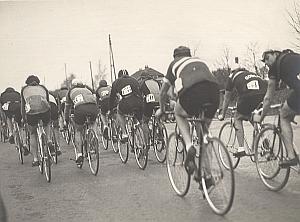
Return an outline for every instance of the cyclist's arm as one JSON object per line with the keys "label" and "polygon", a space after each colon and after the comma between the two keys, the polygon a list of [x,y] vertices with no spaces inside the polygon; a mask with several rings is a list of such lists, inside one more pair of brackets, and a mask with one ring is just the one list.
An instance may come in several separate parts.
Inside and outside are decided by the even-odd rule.
{"label": "cyclist's arm", "polygon": [[263,101],[263,109],[261,117],[261,122],[266,115],[268,111],[271,104],[272,99],[274,95],[276,86],[276,80],[274,79],[269,79],[268,84],[268,86],[266,94]]}
{"label": "cyclist's arm", "polygon": [[222,108],[222,116],[224,117],[225,115],[230,102],[233,94],[233,92],[231,91],[226,90],[225,92]]}
{"label": "cyclist's arm", "polygon": [[160,91],[160,96],[159,100],[160,108],[162,112],[165,112],[165,108],[166,100],[168,96],[167,97],[167,93],[171,85],[169,81],[165,80],[164,81]]}

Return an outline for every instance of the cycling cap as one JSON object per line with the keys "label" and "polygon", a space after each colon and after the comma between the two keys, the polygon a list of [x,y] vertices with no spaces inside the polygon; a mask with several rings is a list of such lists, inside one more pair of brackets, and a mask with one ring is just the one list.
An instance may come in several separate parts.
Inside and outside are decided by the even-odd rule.
{"label": "cycling cap", "polygon": [[128,76],[129,75],[127,70],[125,69],[121,69],[118,73],[118,77],[121,77],[127,75]]}
{"label": "cycling cap", "polygon": [[81,85],[83,85],[83,83],[80,79],[76,79],[76,78],[72,80],[72,86]]}
{"label": "cycling cap", "polygon": [[106,80],[102,80],[99,82],[99,86],[102,87],[106,87],[107,85],[107,81]]}
{"label": "cycling cap", "polygon": [[261,61],[264,62],[265,62],[267,54],[268,55],[269,54],[280,53],[280,51],[278,50],[274,50],[270,49],[268,50],[267,50],[263,52]]}
{"label": "cycling cap", "polygon": [[38,84],[40,83],[40,81],[38,77],[34,75],[30,75],[30,77],[29,75],[25,82],[27,85],[35,83]]}
{"label": "cycling cap", "polygon": [[14,92],[16,90],[14,88],[10,87],[9,87],[5,89],[5,92]]}
{"label": "cycling cap", "polygon": [[175,58],[176,57],[186,56],[191,57],[191,53],[189,48],[184,46],[180,46],[174,49],[173,57]]}

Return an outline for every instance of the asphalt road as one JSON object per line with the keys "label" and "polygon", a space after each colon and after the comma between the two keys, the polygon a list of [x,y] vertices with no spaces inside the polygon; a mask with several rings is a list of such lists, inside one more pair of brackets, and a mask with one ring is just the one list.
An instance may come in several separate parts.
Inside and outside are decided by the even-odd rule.
{"label": "asphalt road", "polygon": [[[0,143],[0,189],[8,215],[8,221],[12,222],[25,221],[37,222],[44,221],[68,221],[72,222],[83,221],[202,221],[243,221],[267,221],[277,222],[288,221],[300,221],[300,175],[293,171],[291,175],[287,186],[280,192],[275,193],[267,190],[258,177],[255,166],[248,158],[243,158],[235,172],[236,182],[236,193],[232,209],[225,217],[214,215],[193,180],[188,194],[183,198],[177,196],[170,185],[165,165],[159,164],[156,160],[152,148],[150,152],[150,159],[147,167],[144,171],[139,169],[135,162],[134,155],[130,152],[129,161],[125,165],[121,163],[118,154],[114,154],[111,148],[106,152],[101,146],[100,169],[98,176],[93,176],[90,172],[86,161],[82,169],[78,169],[70,158],[74,156],[72,147],[61,141],[63,153],[60,157],[58,165],[53,166],[52,179],[51,183],[47,183],[44,176],[40,174],[37,167],[31,167],[32,156],[26,157],[23,166],[18,162],[16,150],[13,145]],[[213,134],[217,133],[222,123],[216,120],[212,125]],[[296,143],[300,145],[300,128],[296,125],[295,130]],[[172,130],[174,126],[169,125],[167,129]]]}

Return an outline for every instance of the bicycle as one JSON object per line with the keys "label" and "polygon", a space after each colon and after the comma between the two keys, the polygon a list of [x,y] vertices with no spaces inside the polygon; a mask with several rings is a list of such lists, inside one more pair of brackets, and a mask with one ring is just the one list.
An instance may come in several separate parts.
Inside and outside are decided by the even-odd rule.
{"label": "bicycle", "polygon": [[[126,123],[126,130],[128,134],[128,140],[127,142],[123,144],[121,140],[123,138],[120,138],[119,143],[120,144],[119,149],[119,153],[122,163],[126,163],[128,159],[129,150],[129,146],[131,147],[131,151],[133,151],[135,156],[136,162],[139,168],[143,170],[146,168],[148,160],[148,148],[147,148],[144,136],[143,131],[139,122],[136,118],[134,113],[125,115]],[[121,135],[121,129],[119,129],[119,135]]]}
{"label": "bicycle", "polygon": [[44,130],[43,123],[44,122],[40,119],[38,122],[37,129],[36,129],[38,141],[38,148],[39,166],[39,170],[41,174],[44,174],[47,181],[48,182],[52,181],[51,180],[51,164],[52,166],[51,159],[51,152],[47,143],[47,139],[46,134]]}
{"label": "bicycle", "polygon": [[[163,122],[155,117],[155,112],[154,112],[151,117],[148,124],[149,125],[150,133],[150,145],[153,146],[154,152],[157,159],[159,163],[164,163],[166,159],[166,150],[168,135],[167,130]],[[156,107],[154,108],[158,108],[160,107]]]}
{"label": "bicycle", "polygon": [[[90,169],[92,174],[96,176],[98,172],[99,168],[99,147],[98,138],[95,131],[91,128],[92,123],[90,119],[90,116],[86,116],[86,118],[81,135],[82,142],[81,147],[81,154],[86,158],[89,163],[89,167]],[[81,161],[77,163],[77,167],[81,169],[83,165],[84,159],[83,157]],[[73,142],[76,158],[78,155],[76,148],[75,140],[74,138]],[[71,159],[71,160],[76,161],[75,159]],[[74,121],[73,119],[72,122]],[[74,131],[75,133],[75,128]]]}
{"label": "bicycle", "polygon": [[50,136],[52,143],[52,144],[54,155],[51,155],[53,161],[56,165],[58,162],[58,145],[59,147],[57,140],[59,138],[56,138],[55,129],[54,122],[52,119],[50,122]]}
{"label": "bicycle", "polygon": [[[257,171],[261,180],[266,187],[272,191],[279,191],[284,188],[288,181],[289,180],[290,170],[294,170],[300,174],[300,164],[298,160],[298,166],[293,166],[286,168],[280,167],[279,162],[287,158],[287,151],[282,140],[280,121],[281,121],[279,111],[275,116],[273,125],[271,125],[265,128],[258,134],[255,145],[255,160]],[[279,110],[282,104],[274,104],[276,105],[271,105],[271,109]],[[294,148],[296,145],[294,142]]]}
{"label": "bicycle", "polygon": [[1,123],[0,130],[1,142],[5,143],[8,139],[8,128],[6,122],[2,120]]}
{"label": "bicycle", "polygon": [[[230,157],[227,150],[222,142],[219,138],[211,136],[204,121],[204,111],[209,105],[208,103],[201,108],[200,116],[196,117],[188,118],[189,123],[197,125],[199,141],[196,141],[201,145],[196,148],[200,154],[197,163],[197,168],[194,173],[194,180],[199,184],[199,188],[213,211],[219,215],[224,215],[231,209],[233,202],[235,190],[235,184],[234,173]],[[166,158],[168,176],[172,186],[177,195],[182,197],[186,195],[190,187],[191,175],[187,173],[184,164],[185,159],[187,154],[185,144],[181,136],[178,135],[175,130],[170,136],[168,140],[167,153],[167,160]],[[225,161],[225,157],[227,161],[228,169],[225,168],[221,162]],[[222,161],[220,158],[219,152],[223,152],[225,154]]]}
{"label": "bicycle", "polygon": [[[230,111],[229,120],[224,123],[221,127],[219,133],[219,139],[224,142],[224,144],[228,151],[230,155],[234,170],[238,165],[241,157],[239,157],[235,156],[238,150],[238,146],[239,146],[237,142],[236,129],[234,123],[234,118],[237,108],[238,107],[227,107]],[[254,150],[255,140],[258,134],[261,130],[263,128],[271,124],[264,124],[254,123],[251,119],[249,120],[245,120],[250,122],[253,127],[252,134],[252,141],[251,146],[248,142],[245,133],[243,138],[246,152],[246,157],[247,155],[254,164],[255,161],[254,154]],[[227,167],[225,162],[221,162],[223,163],[225,167]],[[222,153],[219,154],[222,155]]]}
{"label": "bicycle", "polygon": [[23,155],[27,155],[26,154],[23,147],[24,146],[22,137],[21,137],[19,125],[15,120],[15,116],[13,114],[11,122],[12,120],[13,132],[14,138],[16,149],[18,153],[18,157],[22,165],[24,163],[24,159]]}

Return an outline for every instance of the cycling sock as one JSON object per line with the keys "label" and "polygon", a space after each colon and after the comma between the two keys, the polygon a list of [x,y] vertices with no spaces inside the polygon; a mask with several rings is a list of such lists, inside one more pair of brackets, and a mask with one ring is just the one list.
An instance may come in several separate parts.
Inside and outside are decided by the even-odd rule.
{"label": "cycling sock", "polygon": [[242,152],[245,151],[244,147],[239,147],[238,150],[238,152]]}

